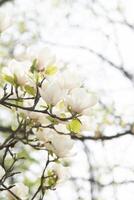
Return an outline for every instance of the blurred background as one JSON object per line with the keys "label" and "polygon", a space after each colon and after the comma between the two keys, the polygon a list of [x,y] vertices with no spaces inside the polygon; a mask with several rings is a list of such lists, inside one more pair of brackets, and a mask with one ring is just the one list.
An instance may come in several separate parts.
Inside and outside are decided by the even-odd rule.
{"label": "blurred background", "polygon": [[[10,59],[25,60],[28,48],[37,49],[43,47],[49,47],[56,57],[59,62],[61,67],[68,67],[80,72],[84,79],[84,84],[94,91],[98,95],[99,101],[98,105],[91,111],[91,119],[89,123],[90,129],[85,135],[85,139],[81,140],[76,140],[75,149],[75,155],[71,158],[70,177],[68,181],[54,191],[48,193],[44,199],[49,200],[129,200],[133,200],[134,196],[134,95],[134,1],[130,0],[33,0],[0,0],[0,12],[8,13],[8,15],[11,19],[11,26],[1,34],[0,41],[0,64],[2,69]],[[34,185],[39,172],[39,167],[42,157],[33,151],[31,155],[27,155],[28,149],[23,149],[23,154],[25,154],[35,163],[24,163],[23,168],[29,170],[24,175],[26,184]],[[11,119],[7,120],[7,110],[0,110],[0,124],[7,125],[11,123]],[[31,181],[26,183],[27,177],[31,177]]]}

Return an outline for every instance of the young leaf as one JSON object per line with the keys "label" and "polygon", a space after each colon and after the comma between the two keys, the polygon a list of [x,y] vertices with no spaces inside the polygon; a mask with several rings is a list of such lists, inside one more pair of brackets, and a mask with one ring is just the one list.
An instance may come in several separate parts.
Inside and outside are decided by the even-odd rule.
{"label": "young leaf", "polygon": [[45,74],[48,75],[54,75],[57,71],[57,67],[55,66],[48,66],[46,69]]}
{"label": "young leaf", "polygon": [[33,72],[37,71],[36,64],[37,66],[37,59],[34,59],[32,64],[30,68],[31,73],[35,73]]}
{"label": "young leaf", "polygon": [[8,75],[4,75],[4,79],[8,82],[14,85],[14,78],[13,77]]}
{"label": "young leaf", "polygon": [[35,92],[36,94],[34,87],[27,85],[25,87],[26,92],[31,95],[34,96],[35,96]]}
{"label": "young leaf", "polygon": [[50,116],[47,117],[47,118],[51,123],[55,125],[58,124],[58,121],[52,117]]}
{"label": "young leaf", "polygon": [[75,118],[76,119],[72,119],[72,120],[67,126],[68,130],[71,132],[78,133],[80,133],[82,123],[81,125],[81,123],[79,119]]}

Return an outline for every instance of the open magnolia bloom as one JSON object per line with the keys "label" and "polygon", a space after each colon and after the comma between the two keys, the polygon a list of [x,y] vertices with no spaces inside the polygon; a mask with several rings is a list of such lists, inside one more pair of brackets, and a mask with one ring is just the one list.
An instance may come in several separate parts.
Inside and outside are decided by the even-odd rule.
{"label": "open magnolia bloom", "polygon": [[27,112],[27,117],[28,117],[32,120],[34,121],[32,122],[43,124],[41,125],[46,125],[46,126],[52,123],[48,120],[48,115],[42,114],[44,113],[39,113],[28,111]]}
{"label": "open magnolia bloom", "polygon": [[[21,200],[28,200],[29,188],[25,185],[22,183],[16,183],[14,187],[10,189],[11,193],[12,191],[14,195],[15,193],[16,196],[21,198]],[[16,200],[16,198],[9,192],[8,191],[8,196],[9,198],[7,199],[12,200]]]}
{"label": "open magnolia bloom", "polygon": [[5,174],[5,171],[3,167],[1,165],[0,168],[0,181]]}
{"label": "open magnolia bloom", "polygon": [[54,126],[56,130],[65,134],[69,134],[69,130],[67,129],[67,125],[64,123],[60,123]]}
{"label": "open magnolia bloom", "polygon": [[56,61],[56,57],[53,55],[49,49],[50,48],[45,47],[47,48],[42,48],[39,52],[37,56],[38,66],[38,70],[41,71],[48,67],[49,66],[50,66],[54,65]]}
{"label": "open magnolia bloom", "polygon": [[66,108],[70,107],[72,112],[81,113],[85,110],[93,106],[97,103],[97,98],[95,94],[91,92],[88,92],[84,87],[80,87],[82,86],[82,83],[80,78],[77,74],[73,74],[73,72],[72,71],[67,69],[63,72],[59,72],[56,78],[45,80],[42,85],[40,89],[40,94],[42,98],[48,105],[52,105],[54,106],[61,101],[67,102],[66,103]]}
{"label": "open magnolia bloom", "polygon": [[37,63],[36,67],[37,71],[40,71],[38,72],[42,71],[47,70],[47,68],[55,65],[56,59],[55,54],[54,56],[48,47],[45,47],[38,50],[36,47],[36,49],[32,48],[28,48],[27,53],[27,57],[31,59],[32,60],[36,59]]}
{"label": "open magnolia bloom", "polygon": [[40,94],[41,96],[47,104],[50,104],[55,105],[60,101],[66,99],[66,96],[70,90],[81,86],[81,80],[78,74],[74,74],[72,70],[66,69],[68,70],[62,71],[64,72],[59,72],[57,76],[55,78],[44,81],[40,90]]}
{"label": "open magnolia bloom", "polygon": [[55,187],[55,186],[59,185],[64,182],[68,179],[68,169],[67,167],[63,167],[63,165],[59,163],[55,163],[51,165],[48,169],[47,173],[48,179],[47,177],[44,183],[45,186]]}
{"label": "open magnolia bloom", "polygon": [[5,75],[5,79],[10,82],[22,86],[26,85],[29,79],[28,78],[28,71],[29,67],[27,66],[30,66],[30,63],[26,61],[25,62],[21,62],[14,59],[10,61],[9,64],[8,68],[4,68],[3,72]]}
{"label": "open magnolia bloom", "polygon": [[44,129],[39,129],[36,133],[37,138],[44,143],[44,146],[50,151],[54,153],[57,157],[62,157],[60,158],[64,157],[69,156],[71,151],[73,147],[74,142],[73,141],[69,135],[63,135],[56,133],[57,132],[52,129],[48,128]]}
{"label": "open magnolia bloom", "polygon": [[90,93],[84,88],[76,88],[72,90],[71,90],[67,97],[66,96],[66,101],[67,105],[71,107],[71,110],[77,113],[82,113],[82,111],[89,108],[93,106],[97,103],[97,98],[95,94],[91,93]]}
{"label": "open magnolia bloom", "polygon": [[66,106],[65,102],[63,101],[65,100],[62,100],[58,102],[54,108],[53,106],[53,114],[55,114],[56,116],[63,117],[67,117],[65,118],[71,117],[71,114]]}
{"label": "open magnolia bloom", "polygon": [[41,88],[40,89],[40,94],[44,101],[49,105],[52,104],[50,105],[55,105],[60,101],[64,99],[65,99],[65,98],[67,94],[67,90],[66,90],[59,85],[57,81],[44,81]]}
{"label": "open magnolia bloom", "polygon": [[[16,137],[11,138],[11,152],[17,142],[23,143],[23,145],[27,144],[35,150],[45,150],[45,153],[48,155],[46,165],[42,174],[42,178],[40,178],[41,185],[38,192],[33,195],[35,195],[33,199],[37,199],[40,195],[44,195],[42,191],[52,189],[58,184],[64,181],[67,177],[66,168],[61,165],[61,161],[65,166],[69,166],[67,162],[63,162],[63,160],[71,157],[73,153],[74,142],[71,137],[81,137],[84,131],[89,130],[90,119],[88,116],[84,116],[84,112],[89,109],[97,103],[97,99],[95,95],[84,88],[80,76],[69,69],[62,70],[56,73],[55,72],[55,58],[50,56],[50,51],[48,49],[44,49],[40,52],[28,62],[26,62],[11,60],[8,67],[4,69],[5,90],[1,98],[1,104],[10,108],[12,112],[14,112],[13,122],[11,124],[11,129]],[[15,200],[15,197],[10,193],[12,192],[23,200],[32,199],[28,197],[29,189],[22,183],[17,183],[13,188],[11,185],[11,192],[8,192],[9,200]],[[6,166],[0,168],[0,179],[6,174],[5,172]],[[21,157],[15,157],[17,162]],[[34,191],[30,187],[31,195]],[[26,152],[26,158],[30,154]],[[33,159],[30,161],[32,164]]]}

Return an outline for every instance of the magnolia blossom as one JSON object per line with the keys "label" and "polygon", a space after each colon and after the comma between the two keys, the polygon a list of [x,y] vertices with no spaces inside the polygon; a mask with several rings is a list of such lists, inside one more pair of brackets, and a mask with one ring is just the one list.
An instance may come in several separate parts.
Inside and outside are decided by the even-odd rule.
{"label": "magnolia blossom", "polygon": [[55,125],[55,128],[56,130],[65,134],[68,134],[69,132],[69,131],[66,126],[66,123],[63,124],[61,123],[57,125]]}
{"label": "magnolia blossom", "polygon": [[1,165],[0,167],[0,179],[3,179],[1,178],[5,175],[5,171],[3,167]]}
{"label": "magnolia blossom", "polygon": [[39,123],[43,125],[48,125],[52,123],[48,120],[47,116],[48,118],[48,115],[43,114],[45,113],[40,113],[28,111],[26,111],[27,117],[28,117],[34,121],[35,122]]}
{"label": "magnolia blossom", "polygon": [[0,10],[0,32],[2,32],[6,30],[11,24],[11,18],[9,17],[9,13],[5,12],[5,10]]}
{"label": "magnolia blossom", "polygon": [[62,101],[58,102],[54,108],[53,106],[53,114],[54,114],[59,117],[65,117],[66,118],[71,117],[71,114],[68,110],[64,101],[63,99]]}
{"label": "magnolia blossom", "polygon": [[80,113],[84,110],[89,108],[90,107],[94,106],[97,102],[97,98],[93,93],[89,93],[85,88],[76,88],[72,90],[71,90],[69,94],[66,98],[66,102],[68,106],[71,106],[72,111],[79,113]]}
{"label": "magnolia blossom", "polygon": [[20,62],[14,59],[10,61],[8,67],[9,68],[4,69],[4,74],[14,77],[15,77],[16,80],[19,85],[25,85],[28,81],[28,66],[31,64],[28,62]]}
{"label": "magnolia blossom", "polygon": [[64,182],[68,179],[68,168],[67,167],[63,167],[63,165],[59,163],[54,163],[49,169],[50,173],[51,171],[54,176],[55,174],[57,181],[56,179],[56,184],[58,184],[58,185]]}
{"label": "magnolia blossom", "polygon": [[52,82],[52,83],[48,81],[49,82],[44,81],[44,83],[43,83],[41,88],[40,89],[40,94],[44,101],[48,104],[56,105],[59,101],[64,99],[67,93],[67,90],[64,89],[60,87],[60,85],[55,81]]}
{"label": "magnolia blossom", "polygon": [[44,69],[45,67],[50,66],[54,64],[56,60],[56,57],[53,55],[52,54],[50,50],[48,49],[50,48],[45,48],[41,49],[39,53],[37,58],[38,62],[38,70],[40,71]]}
{"label": "magnolia blossom", "polygon": [[44,145],[46,148],[54,153],[59,157],[65,157],[69,155],[71,150],[73,147],[74,142],[73,141],[69,135],[64,135],[58,134],[52,129],[46,128],[48,129],[41,129],[36,132],[36,134],[37,138],[41,141],[43,141]]}
{"label": "magnolia blossom", "polygon": [[74,88],[80,87],[81,85],[81,81],[80,76],[76,73],[74,73],[74,71],[68,69],[68,70],[63,71],[65,72],[60,73],[57,79],[58,79],[58,82],[61,87],[62,88],[70,90]]}
{"label": "magnolia blossom", "polygon": [[[12,192],[17,196],[21,198],[23,200],[27,200],[28,199],[29,189],[29,188],[22,183],[16,183],[14,187],[10,189],[11,191]],[[15,197],[10,193],[8,193],[9,199],[10,200],[15,200]]]}
{"label": "magnolia blossom", "polygon": [[30,60],[37,59],[37,70],[39,71],[43,71],[46,67],[54,65],[56,61],[56,57],[52,54],[49,48],[45,47],[43,48],[39,50],[37,50],[37,47],[35,51],[34,48],[29,48],[27,52],[28,56],[32,59]]}

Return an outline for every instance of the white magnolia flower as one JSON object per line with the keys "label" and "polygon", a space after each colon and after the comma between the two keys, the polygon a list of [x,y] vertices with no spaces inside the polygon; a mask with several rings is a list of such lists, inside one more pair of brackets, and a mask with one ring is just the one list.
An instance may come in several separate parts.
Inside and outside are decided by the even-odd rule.
{"label": "white magnolia flower", "polygon": [[67,105],[71,106],[72,111],[79,113],[80,113],[84,110],[95,105],[97,102],[97,98],[93,93],[89,93],[85,88],[76,88],[72,90],[71,91],[67,97],[66,96],[66,101]]}
{"label": "white magnolia flower", "polygon": [[57,178],[56,184],[60,184],[64,182],[68,179],[68,169],[69,168],[65,167],[59,163],[54,163],[50,168],[49,170],[54,173],[54,174]]}
{"label": "white magnolia flower", "polygon": [[44,101],[48,104],[56,105],[58,102],[64,99],[67,93],[67,91],[65,89],[61,88],[59,84],[55,81],[51,82],[53,83],[44,81],[40,90],[40,94]]}
{"label": "white magnolia flower", "polygon": [[62,101],[58,102],[54,108],[53,106],[53,114],[54,114],[59,117],[63,117],[61,118],[65,117],[66,118],[71,117],[71,114],[68,110],[64,101],[63,99]]}
{"label": "white magnolia flower", "polygon": [[48,117],[49,116],[43,113],[41,113],[35,112],[27,111],[27,116],[34,121],[46,126],[52,123],[48,120],[47,116]]}
{"label": "white magnolia flower", "polygon": [[56,61],[56,58],[52,53],[48,47],[45,47],[43,48],[39,50],[38,51],[36,47],[36,51],[34,48],[29,48],[27,52],[29,57],[32,59],[30,60],[37,59],[38,64],[37,66],[37,70],[40,71],[44,70],[46,67],[54,65]]}
{"label": "white magnolia flower", "polygon": [[27,77],[28,72],[28,68],[30,64],[29,62],[20,62],[14,59],[10,61],[8,66],[9,67],[4,69],[4,74],[14,77],[12,76],[15,76],[16,80],[19,85],[25,85],[28,81],[28,75]]}
{"label": "white magnolia flower", "polygon": [[4,11],[6,10],[0,10],[0,32],[2,32],[6,30],[11,24],[11,19],[9,15],[10,14]]}
{"label": "white magnolia flower", "polygon": [[[11,190],[15,195],[19,197],[23,200],[27,200],[28,199],[29,189],[29,188],[22,183],[16,183],[15,185]],[[15,200],[15,197],[10,193],[8,193],[9,199],[10,200]]]}
{"label": "white magnolia flower", "polygon": [[56,58],[51,52],[49,48],[44,48],[40,50],[37,58],[38,62],[38,70],[40,71],[47,67],[52,65],[56,62]]}
{"label": "white magnolia flower", "polygon": [[65,71],[59,74],[58,81],[59,84],[62,88],[70,90],[74,88],[80,87],[81,85],[81,81],[80,76],[75,72],[74,74],[74,71],[70,70],[65,70]]}
{"label": "white magnolia flower", "polygon": [[74,142],[73,141],[69,135],[65,135],[57,134],[56,131],[55,131],[51,129],[47,128],[48,129],[41,129],[37,131],[39,132],[36,132],[36,135],[39,140],[44,142],[44,146],[49,150],[56,154],[59,157],[65,157],[69,155],[71,150],[73,147]]}
{"label": "white magnolia flower", "polygon": [[69,132],[69,130],[67,128],[65,122],[64,124],[60,123],[61,124],[55,125],[55,128],[56,130],[65,134],[68,134]]}
{"label": "white magnolia flower", "polygon": [[1,165],[0,167],[0,179],[3,179],[1,178],[5,175],[5,171],[3,167]]}

